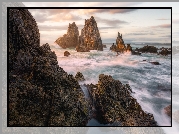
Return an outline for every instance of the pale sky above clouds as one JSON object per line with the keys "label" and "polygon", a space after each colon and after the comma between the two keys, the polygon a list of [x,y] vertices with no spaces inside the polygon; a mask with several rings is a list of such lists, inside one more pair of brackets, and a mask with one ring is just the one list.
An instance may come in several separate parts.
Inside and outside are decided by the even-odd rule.
{"label": "pale sky above clouds", "polygon": [[[102,40],[103,43],[115,43],[118,31],[123,34],[123,38],[125,43],[150,42],[171,43],[171,9],[28,9],[32,14],[36,20],[40,31],[41,44],[47,43],[51,44],[59,37],[63,36],[67,31],[69,23],[75,22],[77,26],[80,34],[83,27],[84,27],[85,19],[89,19],[93,15],[97,23]],[[147,3],[118,2],[109,3],[105,2],[86,2],[88,3],[82,2],[76,3],[70,2],[53,2],[49,3],[45,2],[39,3],[41,2],[22,2],[28,7],[55,7],[59,6],[66,7],[64,6],[74,7],[72,6],[83,7],[85,6],[92,7],[96,6],[101,7],[128,7],[132,6],[137,7],[154,7],[152,6],[161,7],[172,7],[173,15],[172,14],[173,22],[172,26],[173,28],[173,34],[172,36],[173,40],[178,40],[179,30],[179,11],[177,6],[176,8],[176,3],[162,3],[164,4],[158,3],[153,3],[145,2]]]}

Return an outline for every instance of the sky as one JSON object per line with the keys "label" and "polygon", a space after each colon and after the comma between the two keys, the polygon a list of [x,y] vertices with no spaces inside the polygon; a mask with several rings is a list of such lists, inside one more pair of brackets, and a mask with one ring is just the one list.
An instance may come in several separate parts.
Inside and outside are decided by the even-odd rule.
{"label": "sky", "polygon": [[[171,43],[171,9],[28,9],[34,17],[39,27],[41,44],[47,43],[51,44],[55,42],[56,39],[63,36],[67,31],[69,23],[75,22],[77,26],[80,34],[83,27],[84,27],[85,19],[89,19],[92,15],[95,18],[101,37],[103,43],[115,43],[117,36],[118,32],[122,33],[124,42],[125,43]],[[179,9],[176,3],[162,2],[151,3],[149,2],[109,2],[111,3],[105,2],[23,2],[24,5],[28,7],[55,7],[59,6],[64,7],[68,6],[71,7],[87,7],[85,6],[92,7],[124,7],[172,7],[172,41],[179,41],[178,37],[179,35]]]}

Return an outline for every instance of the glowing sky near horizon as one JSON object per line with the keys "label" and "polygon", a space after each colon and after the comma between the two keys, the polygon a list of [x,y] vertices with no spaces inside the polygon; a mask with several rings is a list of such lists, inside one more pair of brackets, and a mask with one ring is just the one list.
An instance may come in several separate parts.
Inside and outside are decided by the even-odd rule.
{"label": "glowing sky near horizon", "polygon": [[[88,19],[92,16],[94,16],[98,26],[103,43],[111,43],[115,42],[117,36],[117,32],[123,33],[123,38],[125,43],[144,43],[149,42],[154,43],[152,42],[165,43],[171,43],[171,9],[125,9],[127,10],[121,9],[104,9],[106,10],[100,9],[71,9],[73,10],[65,9],[30,9],[30,11],[36,20],[39,28],[41,40],[41,44],[47,43],[51,44],[59,37],[63,36],[67,31],[69,23],[75,22],[77,26],[80,34],[82,29],[84,26],[84,20]],[[89,3],[81,2],[74,2],[76,3],[70,2],[49,2],[51,3],[45,2],[23,2],[24,5],[28,7],[55,7],[59,6],[64,7],[66,6],[73,7],[75,6],[82,7],[86,6],[91,7],[97,6],[102,7],[120,7],[118,6],[125,7],[154,7],[152,6],[161,7],[172,7],[173,15],[173,24],[172,22],[173,31],[172,40],[178,40],[179,30],[179,11],[177,7],[176,8],[176,3],[170,3],[162,2],[162,4],[158,2],[154,3],[146,2],[143,3],[139,2],[135,3],[131,2],[115,2],[111,3],[103,2],[87,2]]]}

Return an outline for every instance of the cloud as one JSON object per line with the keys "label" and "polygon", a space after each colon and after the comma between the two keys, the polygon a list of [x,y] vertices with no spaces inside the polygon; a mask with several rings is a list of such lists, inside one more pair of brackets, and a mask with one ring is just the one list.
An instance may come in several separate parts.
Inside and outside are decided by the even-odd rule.
{"label": "cloud", "polygon": [[162,36],[159,37],[167,38],[171,38],[171,35],[164,35]]}
{"label": "cloud", "polygon": [[116,29],[116,27],[98,27],[99,30],[110,29]]}
{"label": "cloud", "polygon": [[84,14],[88,14],[86,15],[90,14],[103,13],[107,13],[105,12],[112,14],[117,14],[122,13],[120,14],[125,13],[127,13],[132,12],[137,10],[139,9],[87,9],[89,10],[84,9],[80,9],[79,12],[79,13]]}
{"label": "cloud", "polygon": [[40,25],[38,26],[40,31],[52,31],[63,30],[67,30],[68,26],[68,25],[59,26],[47,25]]}
{"label": "cloud", "polygon": [[[40,25],[38,26],[40,31],[53,31],[66,30],[67,32],[68,28],[69,25]],[[82,29],[84,26],[85,25],[80,25],[76,24],[76,26],[78,27],[79,33],[81,28]],[[69,23],[72,24],[72,23],[73,22]]]}
{"label": "cloud", "polygon": [[23,4],[27,7],[127,7],[132,6],[139,5],[143,2],[23,2]]}
{"label": "cloud", "polygon": [[134,33],[127,33],[124,35],[156,35],[152,32],[143,32],[137,31]]}
{"label": "cloud", "polygon": [[162,25],[152,26],[150,27],[152,28],[171,28],[171,24],[160,24]]}
{"label": "cloud", "polygon": [[114,27],[119,26],[121,24],[127,24],[128,22],[115,19],[111,20],[112,19],[105,19],[98,17],[94,17],[98,24],[99,23],[103,23],[109,26]]}
{"label": "cloud", "polygon": [[76,21],[81,20],[81,17],[78,16],[71,13],[72,11],[72,9],[29,9],[29,10],[32,14],[34,18],[35,18],[37,22],[42,23],[46,21],[51,21],[56,22],[67,21],[71,20]]}
{"label": "cloud", "polygon": [[160,18],[158,19],[155,20],[169,20],[171,19],[163,18]]}

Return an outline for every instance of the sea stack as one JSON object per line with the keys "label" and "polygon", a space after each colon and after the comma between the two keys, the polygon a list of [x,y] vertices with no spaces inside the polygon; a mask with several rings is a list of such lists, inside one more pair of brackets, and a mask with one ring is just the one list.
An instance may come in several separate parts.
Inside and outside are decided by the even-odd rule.
{"label": "sea stack", "polygon": [[110,48],[110,50],[117,52],[123,53],[126,52],[132,52],[132,46],[131,48],[130,43],[129,45],[128,43],[126,47],[122,38],[122,33],[121,35],[118,31],[118,35],[116,40],[116,44],[115,46],[113,42],[113,44]]}
{"label": "sea stack", "polygon": [[78,28],[75,23],[74,21],[71,25],[69,22],[69,28],[68,26],[67,34],[64,34],[63,37],[59,37],[55,42],[56,43],[61,47],[63,48],[67,48],[74,47],[74,48],[79,44],[78,40],[79,34]]}
{"label": "sea stack", "polygon": [[78,48],[88,48],[90,50],[96,50],[103,51],[103,46],[99,31],[97,25],[97,24],[93,16],[91,16],[91,18],[86,20],[85,18],[85,23],[84,27],[81,31],[81,35],[79,37],[79,44]]}

